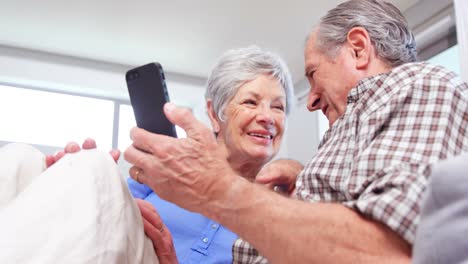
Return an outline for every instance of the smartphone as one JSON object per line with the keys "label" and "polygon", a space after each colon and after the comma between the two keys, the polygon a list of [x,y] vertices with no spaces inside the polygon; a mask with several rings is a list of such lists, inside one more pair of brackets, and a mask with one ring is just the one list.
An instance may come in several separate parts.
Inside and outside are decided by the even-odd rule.
{"label": "smartphone", "polygon": [[137,126],[153,133],[161,134],[173,137],[177,137],[175,127],[166,117],[163,111],[163,107],[166,102],[169,102],[169,97],[165,81],[165,78],[162,66],[158,63],[154,62],[126,71],[126,81],[130,97],[131,104],[134,111]]}

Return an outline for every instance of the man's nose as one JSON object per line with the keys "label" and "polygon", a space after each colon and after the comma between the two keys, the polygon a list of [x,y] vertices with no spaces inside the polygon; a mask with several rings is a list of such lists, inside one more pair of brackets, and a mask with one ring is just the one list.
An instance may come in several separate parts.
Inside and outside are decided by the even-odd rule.
{"label": "man's nose", "polygon": [[321,108],[320,95],[311,90],[309,93],[308,99],[307,102],[307,109],[312,112],[320,109]]}

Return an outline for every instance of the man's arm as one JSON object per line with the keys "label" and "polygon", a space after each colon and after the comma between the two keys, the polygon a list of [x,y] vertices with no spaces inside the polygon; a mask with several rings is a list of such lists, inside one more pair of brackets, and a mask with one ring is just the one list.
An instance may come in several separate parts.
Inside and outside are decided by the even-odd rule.
{"label": "man's arm", "polygon": [[187,131],[188,139],[177,139],[150,133],[138,128],[132,129],[131,134],[134,143],[125,152],[125,158],[137,168],[130,171],[140,171],[138,175],[131,175],[152,188],[159,196],[188,210],[198,212],[221,223],[248,241],[259,250],[261,254],[274,263],[356,263],[409,262],[410,246],[400,237],[382,225],[366,219],[348,208],[338,204],[308,203],[285,198],[258,185],[251,183],[234,173],[216,142],[210,130],[194,118],[189,111],[165,104],[166,116],[175,124]]}
{"label": "man's arm", "polygon": [[[208,217],[213,218],[235,232],[254,246],[261,254],[274,263],[410,263],[411,248],[409,244],[386,226],[365,218],[354,211],[342,205],[329,203],[310,203],[286,198],[254,185],[239,177],[232,182],[235,187],[229,188],[230,193],[220,199],[225,201],[213,202],[213,206],[206,211]],[[215,206],[219,204],[229,206]]]}

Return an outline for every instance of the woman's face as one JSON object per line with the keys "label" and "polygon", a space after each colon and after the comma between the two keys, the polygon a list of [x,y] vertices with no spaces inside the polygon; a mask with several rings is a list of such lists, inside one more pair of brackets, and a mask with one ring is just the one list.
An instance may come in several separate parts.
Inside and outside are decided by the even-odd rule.
{"label": "woman's face", "polygon": [[286,96],[284,90],[278,81],[274,78],[265,75],[261,75],[255,79],[246,83],[240,87],[235,95],[225,108],[224,113],[226,122],[221,122],[217,121],[218,129],[218,141],[225,145],[230,160],[242,160],[266,163],[278,152],[284,132],[285,126],[285,122]]}

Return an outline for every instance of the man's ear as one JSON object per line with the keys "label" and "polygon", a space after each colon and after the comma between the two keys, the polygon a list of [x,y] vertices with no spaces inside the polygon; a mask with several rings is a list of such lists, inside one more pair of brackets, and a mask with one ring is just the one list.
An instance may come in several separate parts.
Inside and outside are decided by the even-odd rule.
{"label": "man's ear", "polygon": [[212,100],[210,99],[208,99],[206,103],[208,115],[214,132],[218,134],[220,130],[220,126],[218,118],[213,108]]}
{"label": "man's ear", "polygon": [[362,69],[366,68],[369,64],[373,54],[374,50],[368,32],[365,28],[361,27],[355,27],[348,31],[347,38],[347,43],[353,54],[356,64],[356,69]]}

